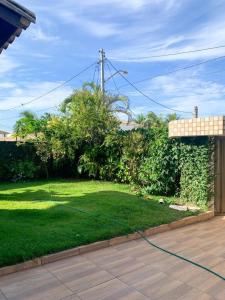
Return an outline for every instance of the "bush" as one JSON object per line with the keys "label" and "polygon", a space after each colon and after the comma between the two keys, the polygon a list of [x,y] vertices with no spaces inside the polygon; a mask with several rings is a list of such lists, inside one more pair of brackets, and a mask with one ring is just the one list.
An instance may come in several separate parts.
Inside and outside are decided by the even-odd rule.
{"label": "bush", "polygon": [[15,179],[20,177],[31,178],[37,178],[39,175],[39,169],[40,161],[35,153],[35,149],[33,145],[29,143],[18,146],[15,142],[0,142],[0,180],[10,180]]}
{"label": "bush", "polygon": [[186,142],[180,144],[181,153],[180,158],[180,170],[181,174],[180,183],[180,197],[187,202],[193,202],[200,206],[206,206],[209,199],[211,195],[212,173],[210,161],[213,149],[213,143],[207,138],[204,139],[200,138],[194,139],[186,139]]}
{"label": "bush", "polygon": [[127,133],[124,137],[122,147],[121,156],[119,161],[117,177],[122,182],[124,182],[136,184],[138,183],[138,175],[141,162],[146,153],[147,145],[143,131],[138,130],[134,130]]}
{"label": "bush", "polygon": [[200,206],[205,206],[210,198],[212,181],[210,159],[213,150],[212,143],[208,138],[198,138],[170,139],[168,136],[168,120],[166,120],[151,114],[147,120],[141,128],[123,133],[121,138],[121,133],[118,132],[114,137],[113,143],[108,143],[105,152],[105,161],[103,158],[101,178],[130,183],[135,186],[139,193],[144,194],[169,195],[179,196],[186,202],[190,202],[195,203]]}
{"label": "bush", "polygon": [[206,138],[198,138],[194,139],[186,138],[181,140],[168,138],[168,121],[177,117],[173,115],[166,118],[150,113],[146,116],[139,117],[140,128],[129,131],[121,131],[118,126],[118,121],[109,109],[106,103],[102,101],[101,94],[92,93],[85,89],[75,93],[66,105],[63,117],[47,115],[43,123],[42,133],[37,136],[34,145],[27,143],[17,148],[15,144],[5,145],[5,152],[0,148],[0,178],[8,179],[13,178],[36,178],[43,175],[43,170],[52,177],[57,176],[76,176],[78,172],[83,177],[93,178],[130,183],[142,194],[173,195],[179,195],[186,201],[193,202],[201,206],[205,206],[210,196],[212,179],[209,161],[212,151],[212,143]]}
{"label": "bush", "polygon": [[13,161],[10,167],[11,176],[13,181],[19,181],[29,179],[33,179],[38,177],[38,171],[39,173],[40,169],[41,168],[34,164],[34,162],[27,160],[23,161]]}
{"label": "bush", "polygon": [[138,176],[141,189],[144,193],[160,195],[174,195],[178,191],[179,187],[179,163],[178,159],[179,155],[179,147],[177,141],[168,138],[168,131],[166,127],[156,129],[149,144],[148,152],[142,163],[141,163]]}

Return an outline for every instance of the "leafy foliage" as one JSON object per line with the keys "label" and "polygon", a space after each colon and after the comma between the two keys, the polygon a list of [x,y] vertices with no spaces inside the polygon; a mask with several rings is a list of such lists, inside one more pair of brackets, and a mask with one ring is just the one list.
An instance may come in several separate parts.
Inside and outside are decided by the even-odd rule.
{"label": "leafy foliage", "polygon": [[12,162],[11,167],[10,165],[11,172],[13,176],[12,180],[15,182],[17,181],[21,181],[29,179],[34,179],[37,175],[37,174],[40,169],[40,167],[36,165],[33,161],[27,160],[19,160],[21,161],[16,161]]}
{"label": "leafy foliage", "polygon": [[139,182],[143,192],[151,194],[170,195],[175,194],[179,187],[179,162],[178,158],[179,154],[179,147],[177,141],[168,139],[168,133],[167,126],[163,125],[161,126],[152,128],[152,133],[151,140],[149,143],[148,152],[141,165],[140,164],[139,178]]}
{"label": "leafy foliage", "polygon": [[74,91],[63,103],[58,114],[54,115],[45,114],[41,119],[29,112],[24,112],[21,118],[15,125],[17,135],[23,138],[32,135],[36,153],[40,159],[42,167],[49,177],[49,167],[51,166],[53,175],[57,174],[57,167],[62,169],[61,175],[65,177],[64,166],[67,165],[70,170],[68,174],[84,176],[90,178],[96,178],[129,183],[134,185],[142,194],[169,195],[180,195],[186,201],[194,202],[202,206],[206,204],[210,194],[211,174],[209,163],[212,148],[208,139],[199,139],[191,140],[187,138],[182,140],[168,139],[168,122],[178,118],[176,114],[169,115],[165,117],[159,116],[151,112],[146,115],[139,115],[136,121],[138,128],[128,131],[122,131],[119,127],[119,122],[115,114],[119,106],[118,102],[123,103],[125,110],[129,116],[129,108],[128,99],[117,97],[108,93],[103,96],[98,86],[91,84],[84,84],[82,89]]}
{"label": "leafy foliage", "polygon": [[14,127],[14,130],[17,136],[24,138],[28,136],[29,135],[33,135],[31,134],[37,135],[41,128],[41,122],[35,114],[29,111],[25,111],[20,113],[21,118],[17,121]]}
{"label": "leafy foliage", "polygon": [[119,168],[118,177],[120,180],[122,182],[137,183],[140,164],[146,150],[147,146],[145,142],[145,138],[142,132],[138,130],[136,131],[132,131],[128,133],[127,134],[124,138],[123,141],[122,153],[121,158],[119,162]]}
{"label": "leafy foliage", "polygon": [[206,206],[209,199],[211,195],[212,171],[212,166],[210,163],[210,158],[212,153],[213,147],[212,142],[208,139],[202,139],[199,144],[199,139],[192,139],[185,143],[181,143],[180,148],[181,152],[180,159],[180,168],[181,172],[180,185],[180,196],[186,201],[194,202],[200,206]]}
{"label": "leafy foliage", "polygon": [[20,145],[19,147],[13,142],[0,142],[0,181],[10,180],[17,181],[19,180],[32,179],[41,175],[40,161],[35,152],[35,149],[33,145],[29,143]]}

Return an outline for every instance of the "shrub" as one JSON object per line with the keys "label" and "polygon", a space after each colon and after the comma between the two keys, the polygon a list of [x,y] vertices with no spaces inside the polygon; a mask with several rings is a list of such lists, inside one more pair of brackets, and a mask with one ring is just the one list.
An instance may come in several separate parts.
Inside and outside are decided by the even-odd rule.
{"label": "shrub", "polygon": [[[114,114],[112,108],[103,96],[98,87],[93,86],[92,89],[85,88],[76,91],[66,100],[61,108],[61,115],[47,115],[40,119],[36,120],[40,126],[38,127],[40,131],[33,142],[35,146],[31,149],[21,150],[14,156],[13,152],[8,154],[7,162],[0,163],[0,177],[8,178],[14,176],[24,178],[34,178],[38,173],[37,155],[41,161],[46,173],[53,176],[78,173],[82,176],[129,183],[143,194],[179,195],[186,201],[194,202],[201,206],[205,206],[209,198],[212,179],[209,161],[212,149],[211,144],[208,139],[197,138],[193,139],[186,138],[182,140],[168,138],[168,122],[177,118],[176,114],[164,118],[153,113],[138,118],[139,128],[125,132],[120,130],[118,120]],[[66,168],[74,171],[65,172]],[[13,165],[12,172],[8,167]],[[21,157],[21,153],[25,153],[26,155]]]}
{"label": "shrub", "polygon": [[140,166],[139,172],[138,176],[141,189],[144,193],[162,195],[174,195],[178,191],[179,185],[179,164],[178,160],[179,154],[179,148],[178,144],[176,140],[172,140],[168,138],[168,131],[166,126],[155,128],[154,132],[149,143],[148,153],[147,154]]}
{"label": "shrub", "polygon": [[30,143],[23,144],[17,145],[16,142],[0,142],[0,180],[9,180],[14,179],[19,177],[32,178],[37,178],[39,175],[39,169],[40,161],[36,155],[34,146]]}
{"label": "shrub", "polygon": [[141,162],[145,154],[147,148],[147,144],[145,140],[145,137],[142,131],[137,130],[133,130],[135,131],[128,132],[124,138],[122,148],[117,177],[121,182],[136,183],[138,182],[138,175]]}
{"label": "shrub", "polygon": [[211,187],[213,177],[212,176],[212,171],[210,161],[213,149],[213,143],[207,138],[204,139],[200,138],[194,139],[186,139],[186,141],[180,144],[181,153],[180,158],[180,171],[181,175],[180,182],[180,194],[181,198],[188,202],[193,202],[200,206],[206,206],[212,192]]}
{"label": "shrub", "polygon": [[11,170],[11,176],[13,180],[13,181],[17,181],[29,179],[33,179],[37,177],[38,171],[41,169],[31,161],[26,160],[24,161],[15,161],[11,163],[10,172]]}

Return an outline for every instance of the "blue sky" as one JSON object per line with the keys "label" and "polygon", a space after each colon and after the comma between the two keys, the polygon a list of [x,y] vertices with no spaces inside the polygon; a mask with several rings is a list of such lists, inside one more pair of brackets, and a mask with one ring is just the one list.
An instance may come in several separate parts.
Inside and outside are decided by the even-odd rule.
{"label": "blue sky", "polygon": [[[128,70],[128,79],[133,82],[147,78],[143,83],[137,85],[143,92],[161,103],[177,110],[192,111],[194,105],[199,105],[200,116],[225,114],[225,58],[172,74],[166,74],[178,68],[225,55],[225,48],[202,52],[155,58],[151,56],[225,45],[225,2],[212,0],[184,0],[180,1],[174,0],[56,0],[43,1],[36,0],[17,0],[23,5],[35,12],[37,16],[37,23],[29,27],[0,57],[0,128],[5,130],[11,129],[21,111],[28,109],[36,111],[39,115],[50,108],[57,105],[76,88],[79,88],[84,81],[91,81],[94,73],[94,67],[67,85],[51,94],[29,105],[10,111],[1,111],[10,107],[26,102],[56,86],[98,59],[98,49],[104,48],[107,56],[118,69]],[[170,112],[152,103],[136,91],[130,86],[123,86],[120,93],[129,96],[132,110],[136,114],[150,111],[165,114]],[[119,87],[127,83],[118,76],[114,78]],[[113,80],[106,85],[109,90],[115,89]],[[192,116],[187,114],[180,115],[185,118]],[[110,75],[106,68],[106,76]],[[156,76],[160,74],[165,76]]]}

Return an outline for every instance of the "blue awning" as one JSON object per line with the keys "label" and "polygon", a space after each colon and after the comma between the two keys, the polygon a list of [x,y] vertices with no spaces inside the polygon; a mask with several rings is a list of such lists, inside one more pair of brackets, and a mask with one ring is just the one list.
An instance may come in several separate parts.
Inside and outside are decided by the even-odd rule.
{"label": "blue awning", "polygon": [[16,3],[15,1],[11,0],[0,0],[0,53],[9,46],[9,44],[13,42],[17,36],[18,37],[21,34],[22,30],[26,30],[29,26],[31,22],[35,23],[36,19],[35,14],[24,7]]}

